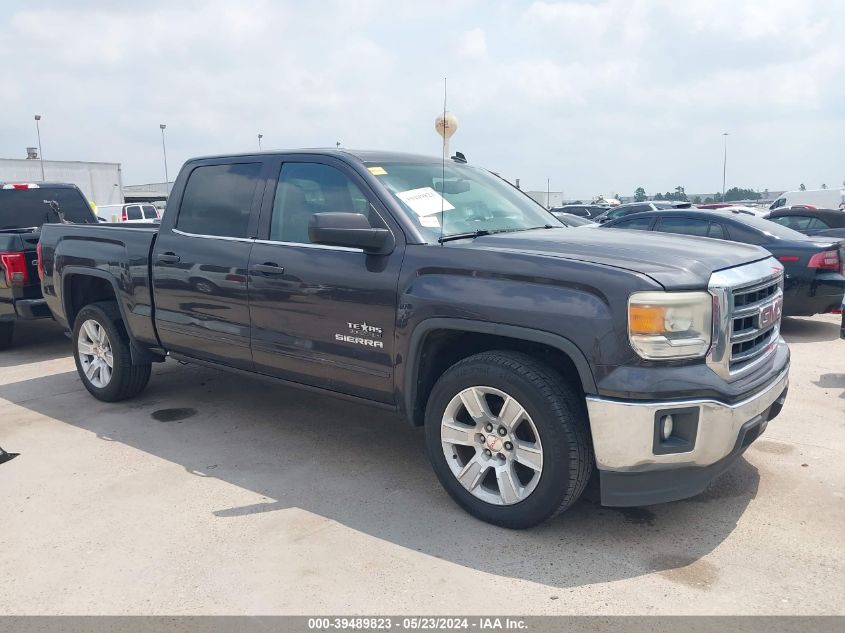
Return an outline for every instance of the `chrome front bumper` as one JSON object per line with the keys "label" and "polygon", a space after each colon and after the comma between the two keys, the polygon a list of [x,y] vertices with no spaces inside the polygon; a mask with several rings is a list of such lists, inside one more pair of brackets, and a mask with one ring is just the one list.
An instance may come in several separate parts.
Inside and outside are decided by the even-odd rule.
{"label": "chrome front bumper", "polygon": [[[687,467],[707,467],[738,451],[738,440],[745,424],[764,414],[768,415],[760,422],[759,435],[772,415],[768,413],[776,403],[782,404],[782,398],[788,386],[788,364],[777,377],[765,389],[738,403],[730,404],[704,399],[695,400],[651,402],[610,400],[592,396],[586,397],[597,467],[601,471],[628,473]],[[677,411],[677,418],[687,420],[686,428],[692,430],[684,442],[676,442],[675,446],[662,446],[657,430],[660,418]]]}

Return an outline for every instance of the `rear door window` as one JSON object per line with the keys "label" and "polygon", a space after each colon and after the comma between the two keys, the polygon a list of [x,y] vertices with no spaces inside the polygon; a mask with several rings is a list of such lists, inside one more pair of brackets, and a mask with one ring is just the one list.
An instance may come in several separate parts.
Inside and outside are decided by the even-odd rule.
{"label": "rear door window", "polygon": [[653,218],[644,217],[642,218],[638,218],[622,221],[612,227],[613,228],[637,230],[648,230],[653,219]]}
{"label": "rear door window", "polygon": [[827,223],[818,218],[812,217],[807,227],[808,230],[823,230],[831,228]]}
{"label": "rear door window", "polygon": [[144,205],[140,208],[142,209],[144,219],[157,219],[158,215],[156,209],[153,205]]}
{"label": "rear door window", "polygon": [[709,232],[709,221],[695,218],[675,217],[666,217],[659,220],[655,230],[661,232],[673,233],[694,236],[707,237]]}
{"label": "rear door window", "polygon": [[140,206],[136,205],[126,206],[126,220],[142,220],[143,218]]}
{"label": "rear door window", "polygon": [[711,238],[724,240],[728,239],[726,232],[723,226],[717,223],[711,222],[709,226],[708,234],[707,236]]}
{"label": "rear door window", "polygon": [[200,166],[191,171],[182,199],[175,228],[192,234],[243,238],[247,237],[253,201],[260,178],[262,163],[239,163],[231,164]]}

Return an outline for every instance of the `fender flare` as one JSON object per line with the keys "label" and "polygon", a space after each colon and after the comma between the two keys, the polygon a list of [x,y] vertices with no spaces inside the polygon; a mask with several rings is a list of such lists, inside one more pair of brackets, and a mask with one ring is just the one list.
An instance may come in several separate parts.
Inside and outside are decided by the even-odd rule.
{"label": "fender flare", "polygon": [[66,292],[68,283],[72,277],[79,276],[95,277],[107,281],[112,288],[125,330],[130,340],[130,348],[133,364],[142,364],[162,360],[158,356],[149,351],[143,346],[139,344],[128,326],[128,322],[124,304],[120,299],[121,295],[117,280],[114,275],[107,271],[80,266],[67,266],[61,270],[62,290],[61,302],[68,328],[72,333],[74,324],[68,319],[70,298]]}
{"label": "fender flare", "polygon": [[417,393],[422,341],[432,330],[451,330],[494,335],[543,344],[556,349],[565,354],[571,359],[578,373],[584,394],[597,394],[597,389],[594,377],[587,359],[577,345],[565,337],[544,331],[530,328],[457,318],[436,317],[427,319],[419,323],[412,332],[409,349],[407,370],[405,376],[404,403],[405,413],[413,424],[414,409]]}

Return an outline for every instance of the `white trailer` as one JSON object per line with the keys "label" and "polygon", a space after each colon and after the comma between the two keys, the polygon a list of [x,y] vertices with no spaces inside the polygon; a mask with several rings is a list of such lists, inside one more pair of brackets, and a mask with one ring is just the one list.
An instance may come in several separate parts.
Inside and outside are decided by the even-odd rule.
{"label": "white trailer", "polygon": [[[120,163],[43,160],[44,181],[70,183],[78,186],[89,201],[97,205],[118,204],[123,203],[123,189]],[[42,161],[38,159],[0,159],[0,182],[32,182],[37,183],[42,181]]]}

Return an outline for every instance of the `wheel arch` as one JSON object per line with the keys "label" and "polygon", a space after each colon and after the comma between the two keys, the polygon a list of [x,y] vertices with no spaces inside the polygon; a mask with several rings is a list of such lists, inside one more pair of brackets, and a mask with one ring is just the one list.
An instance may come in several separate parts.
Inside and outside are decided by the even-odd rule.
{"label": "wheel arch", "polygon": [[473,354],[494,349],[507,349],[525,352],[545,359],[557,370],[574,381],[584,394],[596,393],[596,385],[590,366],[581,350],[567,338],[540,330],[528,328],[455,318],[432,318],[421,322],[413,331],[410,342],[407,368],[405,373],[403,407],[408,420],[415,426],[423,425],[426,402],[431,389],[439,376],[454,363]]}
{"label": "wheel arch", "polygon": [[62,306],[68,328],[72,331],[77,316],[80,310],[89,304],[101,301],[113,301],[116,305],[120,314],[121,320],[130,342],[130,350],[133,363],[138,364],[159,360],[156,356],[138,344],[129,327],[124,305],[120,298],[120,293],[117,279],[110,272],[89,268],[68,266],[62,272]]}

